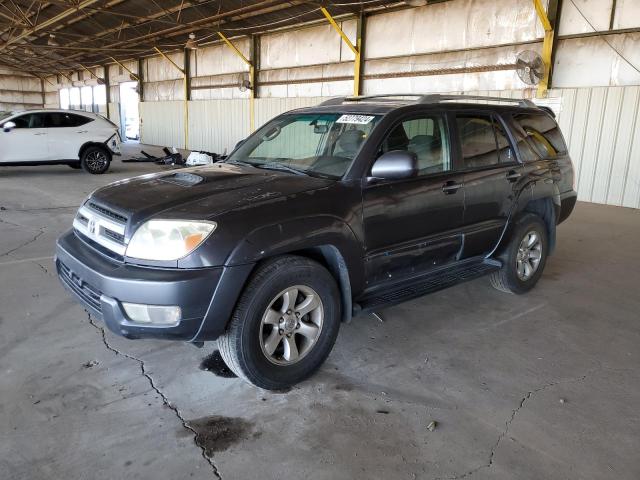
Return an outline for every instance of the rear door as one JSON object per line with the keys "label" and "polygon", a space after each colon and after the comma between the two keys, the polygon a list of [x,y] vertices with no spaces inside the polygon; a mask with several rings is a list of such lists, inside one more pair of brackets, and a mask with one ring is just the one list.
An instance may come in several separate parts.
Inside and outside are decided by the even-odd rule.
{"label": "rear door", "polygon": [[44,113],[27,113],[5,121],[5,123],[9,121],[15,123],[16,127],[7,132],[0,130],[0,162],[4,163],[45,161],[49,159],[47,137],[47,131],[44,127]]}
{"label": "rear door", "polygon": [[50,154],[52,160],[69,160],[78,159],[81,146],[88,141],[97,140],[93,137],[88,124],[94,120],[85,116],[69,112],[47,112],[46,124],[48,131],[49,148]]}
{"label": "rear door", "polygon": [[435,267],[455,260],[462,244],[460,232],[463,220],[464,202],[463,175],[454,172],[446,116],[429,112],[402,118],[389,130],[377,155],[393,150],[409,150],[417,155],[420,169],[419,176],[409,179],[376,181],[365,186],[363,193],[363,210],[366,251],[365,267],[368,286],[421,274]]}
{"label": "rear door", "polygon": [[455,114],[455,127],[464,175],[465,195],[464,234],[464,246],[462,257],[467,258],[487,253],[495,246],[505,225],[517,193],[518,180],[522,177],[523,168],[516,158],[515,151],[502,121],[498,116],[485,112],[465,112]]}

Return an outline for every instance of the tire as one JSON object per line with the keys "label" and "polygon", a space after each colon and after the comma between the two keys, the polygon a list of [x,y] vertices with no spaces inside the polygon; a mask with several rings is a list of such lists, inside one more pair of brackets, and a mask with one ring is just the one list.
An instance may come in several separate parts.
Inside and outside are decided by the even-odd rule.
{"label": "tire", "polygon": [[[493,286],[497,289],[508,293],[519,294],[526,293],[534,287],[542,274],[546,263],[549,245],[547,228],[543,220],[537,215],[528,213],[518,220],[512,232],[509,244],[498,257],[502,261],[503,265],[501,269],[491,274],[490,279]],[[521,250],[521,246],[526,246],[525,250]],[[538,243],[528,245],[534,241]]]}
{"label": "tire", "polygon": [[81,158],[81,167],[87,172],[93,174],[103,174],[108,170],[111,160],[111,155],[105,148],[97,146],[90,146],[83,151]]}
{"label": "tire", "polygon": [[252,276],[240,298],[226,331],[218,340],[218,348],[226,364],[237,376],[258,387],[268,390],[283,390],[311,376],[322,364],[330,353],[337,337],[341,315],[340,294],[334,278],[323,266],[305,257],[293,256],[283,256],[263,264]]}

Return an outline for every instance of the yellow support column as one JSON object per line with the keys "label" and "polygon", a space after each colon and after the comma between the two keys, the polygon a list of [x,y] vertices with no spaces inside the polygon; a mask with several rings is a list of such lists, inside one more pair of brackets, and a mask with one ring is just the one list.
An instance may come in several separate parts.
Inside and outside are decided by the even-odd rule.
{"label": "yellow support column", "polygon": [[538,86],[537,93],[537,98],[545,98],[547,94],[550,73],[552,67],[551,63],[553,50],[554,31],[546,12],[540,0],[533,0],[535,9],[539,19],[545,31],[542,52],[542,58],[544,65],[544,74]]}
{"label": "yellow support column", "polygon": [[357,37],[355,47],[353,44],[328,11],[325,7],[321,7],[321,11],[346,44],[354,54],[355,57],[354,62],[354,89],[353,87],[354,96],[359,96],[361,92],[361,51],[362,47],[361,32],[361,24],[358,25]]}

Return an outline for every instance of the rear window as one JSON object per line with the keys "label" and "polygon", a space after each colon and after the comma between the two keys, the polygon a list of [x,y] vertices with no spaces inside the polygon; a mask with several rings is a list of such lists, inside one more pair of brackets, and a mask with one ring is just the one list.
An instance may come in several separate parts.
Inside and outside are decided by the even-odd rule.
{"label": "rear window", "polygon": [[513,115],[513,119],[516,125],[520,127],[518,142],[521,153],[526,161],[532,159],[526,145],[521,144],[521,141],[525,139],[539,157],[546,158],[552,158],[558,155],[565,154],[567,150],[561,133],[559,127],[553,118],[546,114],[523,113]]}

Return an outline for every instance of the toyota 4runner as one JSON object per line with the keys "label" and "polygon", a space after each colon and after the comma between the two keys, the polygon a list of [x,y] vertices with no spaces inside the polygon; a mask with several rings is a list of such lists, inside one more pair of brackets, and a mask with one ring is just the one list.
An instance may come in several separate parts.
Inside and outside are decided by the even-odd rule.
{"label": "toyota 4runner", "polygon": [[216,340],[223,359],[237,375],[264,389],[281,389],[305,379],[318,369],[332,349],[340,324],[360,312],[370,312],[487,274],[495,288],[518,295],[531,289],[539,279],[556,240],[556,226],[568,217],[575,206],[574,173],[563,137],[551,111],[524,100],[482,97],[430,95],[388,95],[331,99],[316,107],[299,109],[278,116],[239,144],[225,160],[206,167],[166,171],[117,182],[95,191],[79,208],[71,230],[58,239],[55,263],[62,283],[95,317],[102,319],[111,331],[130,339],[151,338],[188,341],[196,344]]}

